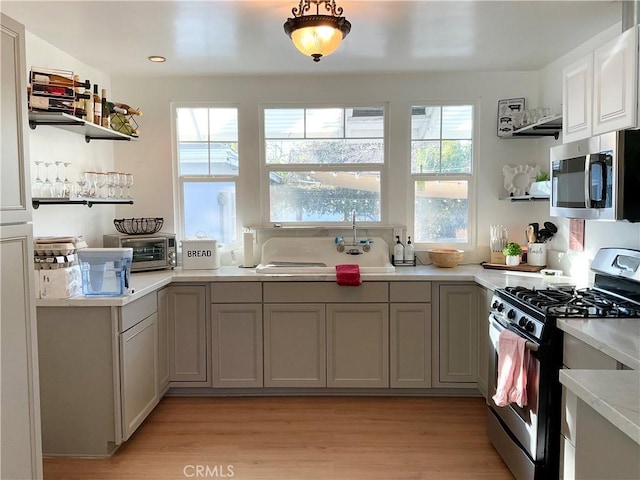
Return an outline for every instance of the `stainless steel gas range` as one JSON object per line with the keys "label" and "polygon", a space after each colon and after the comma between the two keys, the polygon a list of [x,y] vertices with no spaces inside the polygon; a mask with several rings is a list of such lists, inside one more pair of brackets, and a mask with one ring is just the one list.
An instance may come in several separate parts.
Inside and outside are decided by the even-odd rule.
{"label": "stainless steel gas range", "polygon": [[[562,333],[556,326],[556,319],[561,318],[640,318],[640,251],[620,248],[604,248],[599,250],[591,265],[595,280],[592,288],[577,289],[573,287],[550,287],[538,290],[522,287],[508,287],[496,290],[492,299],[489,317],[490,340],[489,349],[489,389],[487,427],[490,440],[517,480],[537,480],[558,478],[559,471],[561,388],[558,378],[562,362]],[[529,350],[527,372],[527,404],[521,407],[514,403],[500,407],[493,400],[497,383],[499,334],[506,328],[526,340],[525,348]]]}

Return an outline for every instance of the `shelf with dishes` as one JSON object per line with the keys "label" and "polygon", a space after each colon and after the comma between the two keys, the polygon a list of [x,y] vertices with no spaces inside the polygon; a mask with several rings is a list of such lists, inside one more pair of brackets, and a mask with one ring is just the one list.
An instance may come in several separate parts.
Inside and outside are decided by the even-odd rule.
{"label": "shelf with dishes", "polygon": [[63,112],[29,112],[29,124],[30,128],[35,130],[38,125],[48,125],[72,132],[83,134],[87,143],[93,140],[107,140],[126,141],[137,140],[137,138],[93,123]]}
{"label": "shelf with dishes", "polygon": [[541,119],[535,123],[527,125],[513,131],[511,135],[499,137],[504,139],[523,138],[536,138],[552,136],[557,140],[562,129],[562,114],[557,114],[559,115],[548,116]]}
{"label": "shelf with dishes", "polygon": [[54,198],[44,197],[42,198],[32,198],[32,205],[34,209],[38,209],[42,205],[85,205],[90,208],[94,205],[107,204],[125,204],[132,205],[135,201],[132,199],[112,199],[90,198]]}

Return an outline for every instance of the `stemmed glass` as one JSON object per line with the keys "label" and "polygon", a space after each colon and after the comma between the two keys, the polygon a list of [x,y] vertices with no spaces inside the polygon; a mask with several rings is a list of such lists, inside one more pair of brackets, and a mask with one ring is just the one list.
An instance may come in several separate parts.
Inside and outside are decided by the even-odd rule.
{"label": "stemmed glass", "polygon": [[109,198],[116,198],[115,188],[118,184],[118,173],[116,172],[107,172],[108,199]]}
{"label": "stemmed glass", "polygon": [[77,178],[76,182],[79,188],[78,193],[78,197],[83,197],[88,196],[87,193],[87,172],[82,172],[78,175],[78,180]]}
{"label": "stemmed glass", "polygon": [[53,163],[47,162],[44,163],[45,167],[45,178],[42,190],[42,197],[46,197],[48,198],[53,197],[53,188],[52,183],[49,178],[49,167],[54,164]]}
{"label": "stemmed glass", "polygon": [[97,172],[93,172],[89,171],[91,172],[87,172],[88,192],[88,196],[92,197],[96,197],[97,195],[97,184],[98,176]]}
{"label": "stemmed glass", "polygon": [[64,167],[64,183],[63,181],[64,189],[64,197],[69,198],[71,197],[72,189],[72,184],[68,178],[68,166],[72,164],[69,162],[65,162],[63,163]]}
{"label": "stemmed glass", "polygon": [[96,185],[97,189],[97,194],[95,195],[99,198],[106,198],[106,194],[104,197],[101,193],[101,192],[103,188],[107,183],[107,174],[103,172],[99,172],[95,175],[97,176],[97,181]]}
{"label": "stemmed glass", "polygon": [[126,197],[127,199],[131,199],[130,193],[130,189],[133,185],[134,184],[133,179],[133,174],[129,173],[127,173],[126,175],[125,173],[126,179],[126,190],[127,188]]}
{"label": "stemmed glass", "polygon": [[125,194],[125,190],[127,182],[126,177],[126,173],[118,173],[118,185],[120,189],[118,198],[122,199],[126,198]]}
{"label": "stemmed glass", "polygon": [[56,169],[56,177],[53,184],[53,192],[55,197],[58,198],[64,197],[64,185],[63,181],[60,177],[59,172],[60,165],[64,163],[61,161],[55,161]]}
{"label": "stemmed glass", "polygon": [[36,169],[36,176],[35,180],[32,185],[32,197],[38,198],[43,196],[43,191],[44,183],[40,177],[40,166],[44,163],[41,161],[35,161]]}

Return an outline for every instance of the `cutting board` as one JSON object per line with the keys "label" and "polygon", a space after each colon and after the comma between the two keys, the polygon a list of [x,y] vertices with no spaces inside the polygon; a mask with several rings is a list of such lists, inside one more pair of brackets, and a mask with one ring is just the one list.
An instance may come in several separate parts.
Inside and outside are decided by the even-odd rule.
{"label": "cutting board", "polygon": [[533,272],[537,272],[547,267],[545,266],[535,266],[524,263],[514,266],[510,266],[503,264],[498,264],[483,262],[482,267],[486,269],[509,270],[514,271]]}

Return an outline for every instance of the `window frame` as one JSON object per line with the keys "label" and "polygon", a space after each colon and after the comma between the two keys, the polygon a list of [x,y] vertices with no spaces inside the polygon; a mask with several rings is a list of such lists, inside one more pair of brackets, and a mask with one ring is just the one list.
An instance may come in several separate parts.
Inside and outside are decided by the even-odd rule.
{"label": "window frame", "polygon": [[[415,232],[416,222],[416,186],[418,181],[467,181],[468,188],[467,195],[468,206],[467,219],[467,230],[468,234],[466,242],[419,242],[412,236],[412,240],[417,250],[427,250],[433,248],[454,248],[464,250],[472,250],[476,248],[477,238],[476,230],[477,226],[477,194],[478,156],[480,105],[479,100],[463,100],[444,100],[412,101],[409,107],[409,142],[408,146],[409,158],[407,163],[408,167],[408,180],[410,184],[407,189],[409,196],[407,204],[409,221],[407,227],[409,232]],[[413,141],[412,132],[412,113],[414,107],[432,107],[465,106],[472,106],[472,118],[471,139],[472,145],[471,168],[470,173],[412,173],[411,146]],[[448,140],[440,137],[438,141]]]}
{"label": "window frame", "polygon": [[[389,102],[370,102],[319,103],[309,102],[281,103],[266,103],[260,105],[260,116],[259,120],[260,136],[260,173],[261,197],[261,221],[263,225],[273,225],[274,223],[271,219],[271,205],[269,175],[271,171],[289,171],[293,172],[316,171],[329,172],[352,171],[378,172],[380,176],[380,221],[358,221],[358,225],[377,227],[386,225],[388,217],[388,206],[385,200],[388,180],[389,162]],[[307,109],[338,108],[344,110],[354,108],[383,108],[383,163],[322,164],[314,163],[282,164],[268,164],[266,157],[266,137],[265,110],[272,109]],[[316,222],[277,222],[277,225],[292,227],[314,227],[323,228],[342,227],[352,221]],[[351,137],[342,137],[348,139]]]}
{"label": "window frame", "polygon": [[[234,245],[240,242],[242,228],[238,222],[241,207],[239,192],[243,167],[243,163],[241,155],[240,135],[240,123],[241,109],[239,103],[217,102],[171,102],[171,118],[173,162],[173,180],[174,202],[179,207],[174,213],[174,227],[176,231],[177,238],[185,238],[184,189],[185,183],[235,183],[235,239]],[[180,175],[180,161],[178,131],[177,112],[178,108],[188,108],[193,109],[204,108],[208,109],[223,108],[232,108],[236,110],[238,121],[238,171],[236,175],[209,174],[195,175]]]}

